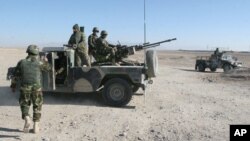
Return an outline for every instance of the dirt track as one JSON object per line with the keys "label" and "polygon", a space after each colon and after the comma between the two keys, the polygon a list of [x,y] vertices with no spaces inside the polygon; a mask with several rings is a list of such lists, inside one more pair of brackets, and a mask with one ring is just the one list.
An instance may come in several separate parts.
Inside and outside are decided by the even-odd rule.
{"label": "dirt track", "polygon": [[[230,78],[230,76],[221,76],[221,70],[215,73],[201,73],[194,71],[194,63],[196,55],[206,55],[206,53],[183,52],[177,51],[169,51],[159,52],[160,73],[158,78],[154,80],[154,84],[150,89],[146,97],[146,104],[144,104],[144,97],[141,90],[135,95],[127,107],[119,108],[106,107],[103,103],[100,94],[74,95],[53,95],[45,94],[45,102],[42,113],[41,129],[41,133],[37,134],[25,134],[21,132],[23,126],[23,122],[20,117],[21,114],[18,105],[18,94],[10,92],[9,85],[10,81],[6,81],[6,72],[8,67],[16,64],[18,60],[25,57],[25,50],[19,49],[0,49],[0,59],[1,65],[0,70],[1,74],[0,81],[0,140],[51,141],[66,141],[73,140],[77,141],[94,140],[102,141],[121,140],[169,141],[182,140],[219,140],[229,140],[229,124],[250,124],[250,113],[249,109],[250,105],[250,80],[240,78]],[[245,62],[245,66],[250,67],[250,54],[235,53],[235,54],[241,61]]]}

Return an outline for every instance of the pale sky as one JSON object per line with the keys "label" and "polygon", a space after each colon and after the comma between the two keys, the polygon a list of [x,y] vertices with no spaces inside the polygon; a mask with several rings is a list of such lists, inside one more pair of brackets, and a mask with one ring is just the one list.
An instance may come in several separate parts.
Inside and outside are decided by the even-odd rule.
{"label": "pale sky", "polygon": [[[61,46],[66,43],[72,32],[72,26],[76,23],[85,27],[85,33],[87,37],[90,34],[93,27],[96,26],[101,30],[107,30],[109,34],[108,40],[116,44],[118,40],[123,44],[128,44],[143,43],[144,36],[143,27],[144,23],[143,18],[143,4],[144,0],[67,0],[7,0],[0,3],[0,47],[25,47],[31,44],[36,44],[42,47],[47,46]],[[249,37],[250,33],[250,0],[146,0],[147,42],[154,42],[176,37],[178,40],[167,44],[163,44],[160,48],[173,49],[209,49],[217,47],[229,48],[231,50],[239,50],[250,51],[250,41]]]}

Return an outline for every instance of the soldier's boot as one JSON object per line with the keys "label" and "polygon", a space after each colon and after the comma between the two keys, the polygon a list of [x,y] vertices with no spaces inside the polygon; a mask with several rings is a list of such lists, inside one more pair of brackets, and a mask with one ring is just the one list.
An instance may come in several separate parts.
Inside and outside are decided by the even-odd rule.
{"label": "soldier's boot", "polygon": [[29,116],[25,116],[24,120],[25,118],[24,130],[23,128],[24,133],[29,133],[30,126],[31,124],[31,120]]}
{"label": "soldier's boot", "polygon": [[34,122],[34,126],[33,129],[34,133],[39,133],[40,129],[39,128],[39,122]]}

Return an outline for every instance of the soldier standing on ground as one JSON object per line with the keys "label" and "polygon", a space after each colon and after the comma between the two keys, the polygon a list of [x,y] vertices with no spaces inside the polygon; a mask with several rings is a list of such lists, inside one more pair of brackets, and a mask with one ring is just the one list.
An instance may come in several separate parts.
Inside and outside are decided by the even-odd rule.
{"label": "soldier standing on ground", "polygon": [[28,56],[24,59],[18,62],[14,72],[14,76],[11,83],[11,87],[13,92],[15,92],[17,81],[20,81],[20,95],[19,102],[22,114],[22,119],[24,119],[25,123],[23,131],[28,134],[31,123],[31,120],[29,114],[29,109],[31,105],[32,102],[33,105],[33,118],[34,126],[33,130],[35,134],[39,132],[39,124],[41,116],[41,113],[43,101],[43,97],[41,87],[41,71],[48,71],[50,70],[50,66],[45,58],[42,63],[38,58],[39,51],[37,46],[35,45],[29,45],[27,49]]}
{"label": "soldier standing on ground", "polygon": [[73,27],[73,33],[70,38],[68,42],[68,44],[74,48],[75,48],[75,56],[76,66],[81,67],[84,65],[88,66],[92,66],[90,64],[90,62],[88,54],[88,49],[87,47],[84,33],[80,32],[80,28],[79,28],[78,24],[75,24]]}
{"label": "soldier standing on ground", "polygon": [[90,58],[91,58],[90,62],[92,62],[93,57],[95,57],[96,51],[96,41],[98,38],[97,32],[98,34],[99,32],[99,31],[97,27],[94,27],[92,31],[93,32],[90,36],[89,34],[88,40],[89,54]]}
{"label": "soldier standing on ground", "polygon": [[98,61],[96,62],[109,62],[111,61],[113,65],[118,65],[115,61],[115,55],[117,50],[115,46],[116,45],[109,44],[106,40],[106,38],[108,34],[104,29],[102,32],[101,30],[101,36],[97,39],[96,44],[96,58],[94,58]]}

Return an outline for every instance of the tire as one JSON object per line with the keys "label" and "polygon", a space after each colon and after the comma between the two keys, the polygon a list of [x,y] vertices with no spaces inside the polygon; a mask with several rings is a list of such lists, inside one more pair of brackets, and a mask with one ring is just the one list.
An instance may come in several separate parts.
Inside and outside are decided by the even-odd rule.
{"label": "tire", "polygon": [[212,60],[210,65],[210,69],[213,73],[214,72],[217,70],[218,62],[216,60]]}
{"label": "tire", "polygon": [[132,98],[132,93],[133,95],[132,89],[129,83],[125,80],[118,78],[114,78],[109,80],[105,83],[103,93],[102,95],[104,100],[107,105],[119,107],[124,106],[130,102]]}
{"label": "tire", "polygon": [[214,72],[218,69],[216,68],[212,68],[212,67],[209,69],[213,72]]}
{"label": "tire", "polygon": [[158,59],[157,54],[155,50],[148,50],[146,53],[146,58],[147,70],[147,74],[149,78],[156,77],[158,72]]}
{"label": "tire", "polygon": [[134,93],[138,91],[140,87],[138,86],[133,86],[132,90]]}
{"label": "tire", "polygon": [[200,72],[204,72],[205,70],[205,66],[201,63],[199,64],[198,65],[198,71]]}
{"label": "tire", "polygon": [[224,72],[226,73],[230,72],[233,68],[230,64],[225,64],[223,67]]}

